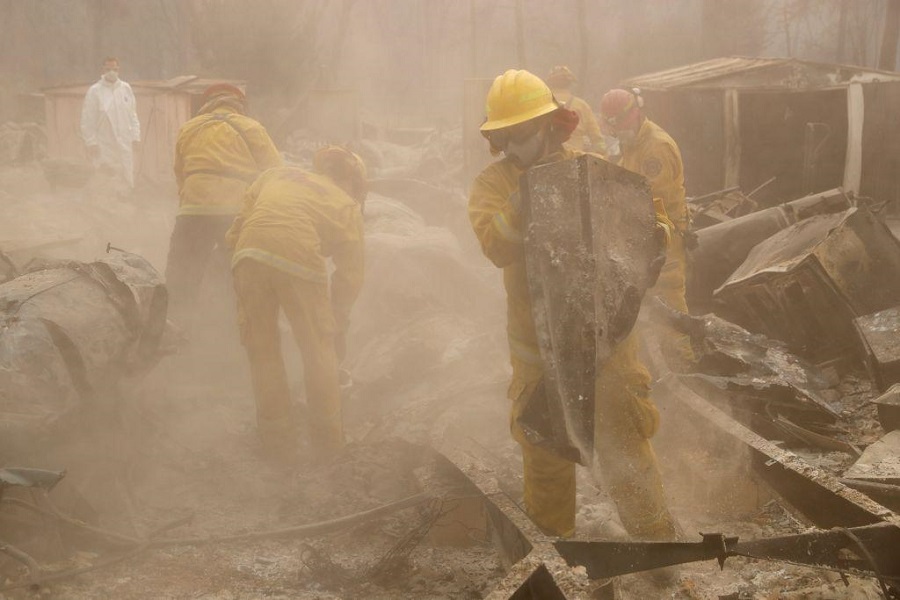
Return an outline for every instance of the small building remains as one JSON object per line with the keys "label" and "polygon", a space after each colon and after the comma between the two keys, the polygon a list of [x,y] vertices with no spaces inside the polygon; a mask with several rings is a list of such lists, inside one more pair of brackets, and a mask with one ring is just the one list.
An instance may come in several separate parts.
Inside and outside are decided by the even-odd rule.
{"label": "small building remains", "polygon": [[[176,139],[181,125],[192,117],[202,104],[202,94],[208,86],[225,80],[205,79],[191,75],[160,81],[145,81],[129,82],[134,92],[142,135],[141,143],[135,155],[135,180],[165,181],[173,179],[172,169]],[[92,82],[47,88],[43,90],[47,132],[47,150],[50,158],[85,161],[85,150],[80,131],[80,122],[83,99]],[[245,81],[227,81],[243,90]]]}
{"label": "small building remains", "polygon": [[639,88],[645,98],[648,115],[666,129],[680,145],[684,160],[688,195],[696,196],[736,186],[748,193],[761,187],[754,197],[762,206],[838,187],[900,206],[900,90],[900,73],[881,71],[859,67],[810,62],[795,59],[730,57],[711,60],[627,79],[625,86]]}

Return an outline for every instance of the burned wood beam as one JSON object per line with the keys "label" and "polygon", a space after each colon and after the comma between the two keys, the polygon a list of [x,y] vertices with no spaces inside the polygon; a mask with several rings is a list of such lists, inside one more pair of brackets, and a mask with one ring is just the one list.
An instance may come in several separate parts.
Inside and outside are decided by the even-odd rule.
{"label": "burned wood beam", "polygon": [[888,509],[872,500],[865,495],[844,485],[835,477],[810,465],[794,454],[781,448],[750,430],[710,404],[703,396],[717,393],[716,388],[700,388],[703,395],[685,384],[680,376],[669,374],[662,378],[655,387],[656,392],[671,398],[713,426],[712,432],[717,435],[724,435],[736,439],[750,450],[755,469],[774,489],[818,526],[823,527],[866,525],[884,521],[900,525],[900,518]]}
{"label": "burned wood beam", "polygon": [[585,597],[591,585],[586,576],[572,569],[554,546],[555,539],[545,535],[534,525],[521,508],[512,501],[500,488],[492,473],[473,459],[454,450],[446,450],[440,456],[445,460],[445,466],[469,482],[482,497],[484,501],[493,540],[503,561],[510,569],[505,577],[486,598],[492,600],[542,598],[555,598],[560,599]]}

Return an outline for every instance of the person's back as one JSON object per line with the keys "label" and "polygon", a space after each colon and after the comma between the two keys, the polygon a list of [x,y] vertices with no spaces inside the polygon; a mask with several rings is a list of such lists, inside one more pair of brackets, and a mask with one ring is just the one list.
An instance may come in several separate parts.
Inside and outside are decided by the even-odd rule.
{"label": "person's back", "polygon": [[335,244],[362,243],[362,222],[358,204],[332,182],[328,177],[293,167],[284,167],[270,170],[263,174],[248,193],[248,204],[240,216],[240,232],[234,240],[233,265],[244,258],[250,257],[310,278],[324,281],[328,275],[325,257],[333,255]]}
{"label": "person's back", "polygon": [[[282,166],[282,159],[274,144],[261,124],[245,115],[245,96],[241,90],[229,84],[213,84],[204,93],[205,101],[197,116],[183,125],[179,133],[173,169],[179,189],[179,208],[171,238],[166,273],[167,284],[170,294],[170,313],[174,321],[190,328],[196,314],[195,309],[201,283],[208,271],[220,277],[211,277],[213,285],[226,283],[228,258],[224,249],[224,237],[240,207],[243,196],[252,182],[266,169]],[[228,290],[220,290],[214,295],[221,296]]]}
{"label": "person's back", "polygon": [[180,206],[179,214],[234,214],[238,211],[243,194],[261,172],[282,164],[281,158],[264,128],[255,120],[242,114],[225,100],[221,104],[212,106],[183,125],[177,139],[175,174],[179,186]]}
{"label": "person's back", "polygon": [[[312,172],[292,167],[272,168],[257,179],[246,194],[242,209],[225,238],[234,251],[232,264],[242,341],[248,354],[257,408],[257,429],[265,453],[274,460],[291,462],[297,451],[299,418],[295,413],[282,355],[278,325],[279,313],[283,312],[290,324],[303,358],[310,441],[314,455],[325,457],[343,445],[343,438],[338,369],[345,352],[345,338],[351,310],[362,285],[364,262],[362,208],[367,191],[366,166],[356,154],[338,147],[327,147],[317,151]],[[329,281],[328,256],[334,265]]]}

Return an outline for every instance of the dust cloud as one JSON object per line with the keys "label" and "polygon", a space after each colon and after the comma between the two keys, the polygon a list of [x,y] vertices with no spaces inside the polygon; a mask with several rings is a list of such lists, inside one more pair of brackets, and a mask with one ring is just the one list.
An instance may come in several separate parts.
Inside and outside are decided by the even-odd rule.
{"label": "dust cloud", "polygon": [[[208,265],[191,322],[170,322],[157,355],[138,373],[112,366],[106,378],[74,403],[51,397],[15,399],[0,392],[0,466],[66,471],[48,498],[29,488],[0,488],[0,540],[24,549],[52,571],[85,573],[47,584],[53,596],[72,598],[474,598],[486,596],[508,573],[478,506],[471,506],[477,491],[438,454],[454,450],[476,458],[506,495],[522,504],[521,453],[509,435],[509,353],[502,273],[484,258],[467,220],[467,193],[472,177],[490,158],[478,133],[485,85],[508,68],[526,68],[543,77],[554,65],[567,64],[578,74],[578,93],[596,109],[603,93],[629,77],[726,55],[782,56],[876,67],[878,21],[886,1],[829,2],[708,0],[640,1],[263,0],[88,0],[63,2],[0,2],[0,124],[0,211],[0,247],[20,273],[54,261],[88,263],[126,252],[142,256],[163,276],[179,197],[170,167],[175,140],[158,120],[189,118],[151,98],[182,94],[173,78],[185,75],[246,82],[250,115],[265,125],[287,163],[309,169],[314,151],[326,143],[346,144],[365,160],[372,183],[365,209],[365,284],[351,315],[342,399],[348,448],[321,464],[304,461],[292,471],[264,460],[256,432],[255,407],[247,360],[240,338],[228,256],[222,250]],[[802,532],[806,527],[775,493],[753,475],[744,448],[706,440],[704,429],[665,397],[655,397],[664,423],[655,442],[671,507],[688,542],[711,528],[751,538]],[[79,124],[60,101],[96,80],[104,56],[118,56],[123,80],[155,90],[135,102],[157,102],[141,119],[147,137],[138,148],[135,190],[123,193],[111,176],[97,171],[83,181],[58,174],[57,159],[84,168],[84,154],[60,156],[57,143]],[[856,598],[875,598],[876,585],[855,580],[846,591],[837,577],[822,579],[807,569],[735,559],[721,576],[713,563],[684,567],[682,583],[668,589],[639,574],[624,577],[619,597],[758,598],[786,589],[787,597],[829,597],[837,589]],[[578,537],[626,539],[613,503],[589,471],[579,467]],[[285,530],[369,511],[425,492],[436,497],[338,531],[297,538]],[[284,317],[279,327],[288,376],[301,423],[307,410],[301,358]],[[0,597],[33,598],[27,587],[5,591],[24,579],[21,563],[0,554]],[[301,456],[308,448],[309,434],[302,431]]]}

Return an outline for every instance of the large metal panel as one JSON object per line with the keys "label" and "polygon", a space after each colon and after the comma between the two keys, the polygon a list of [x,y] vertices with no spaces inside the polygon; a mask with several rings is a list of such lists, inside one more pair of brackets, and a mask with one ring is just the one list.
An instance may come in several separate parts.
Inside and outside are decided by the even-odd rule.
{"label": "large metal panel", "polygon": [[786,342],[798,353],[820,361],[838,358],[857,345],[852,318],[900,304],[900,245],[884,224],[866,210],[854,208],[838,214],[814,216],[785,229],[756,246],[744,262],[715,294],[727,315],[746,328]]}
{"label": "large metal panel", "polygon": [[857,318],[854,322],[862,345],[866,355],[866,361],[869,371],[879,388],[883,391],[900,382],[900,305],[872,314]]}
{"label": "large metal panel", "polygon": [[652,199],[647,179],[589,155],[529,169],[521,180],[527,270],[535,324],[544,368],[543,394],[532,398],[523,424],[536,443],[544,444],[565,456],[587,465],[591,462],[593,444],[594,378],[617,344],[631,331],[650,280],[649,267],[659,250]]}

